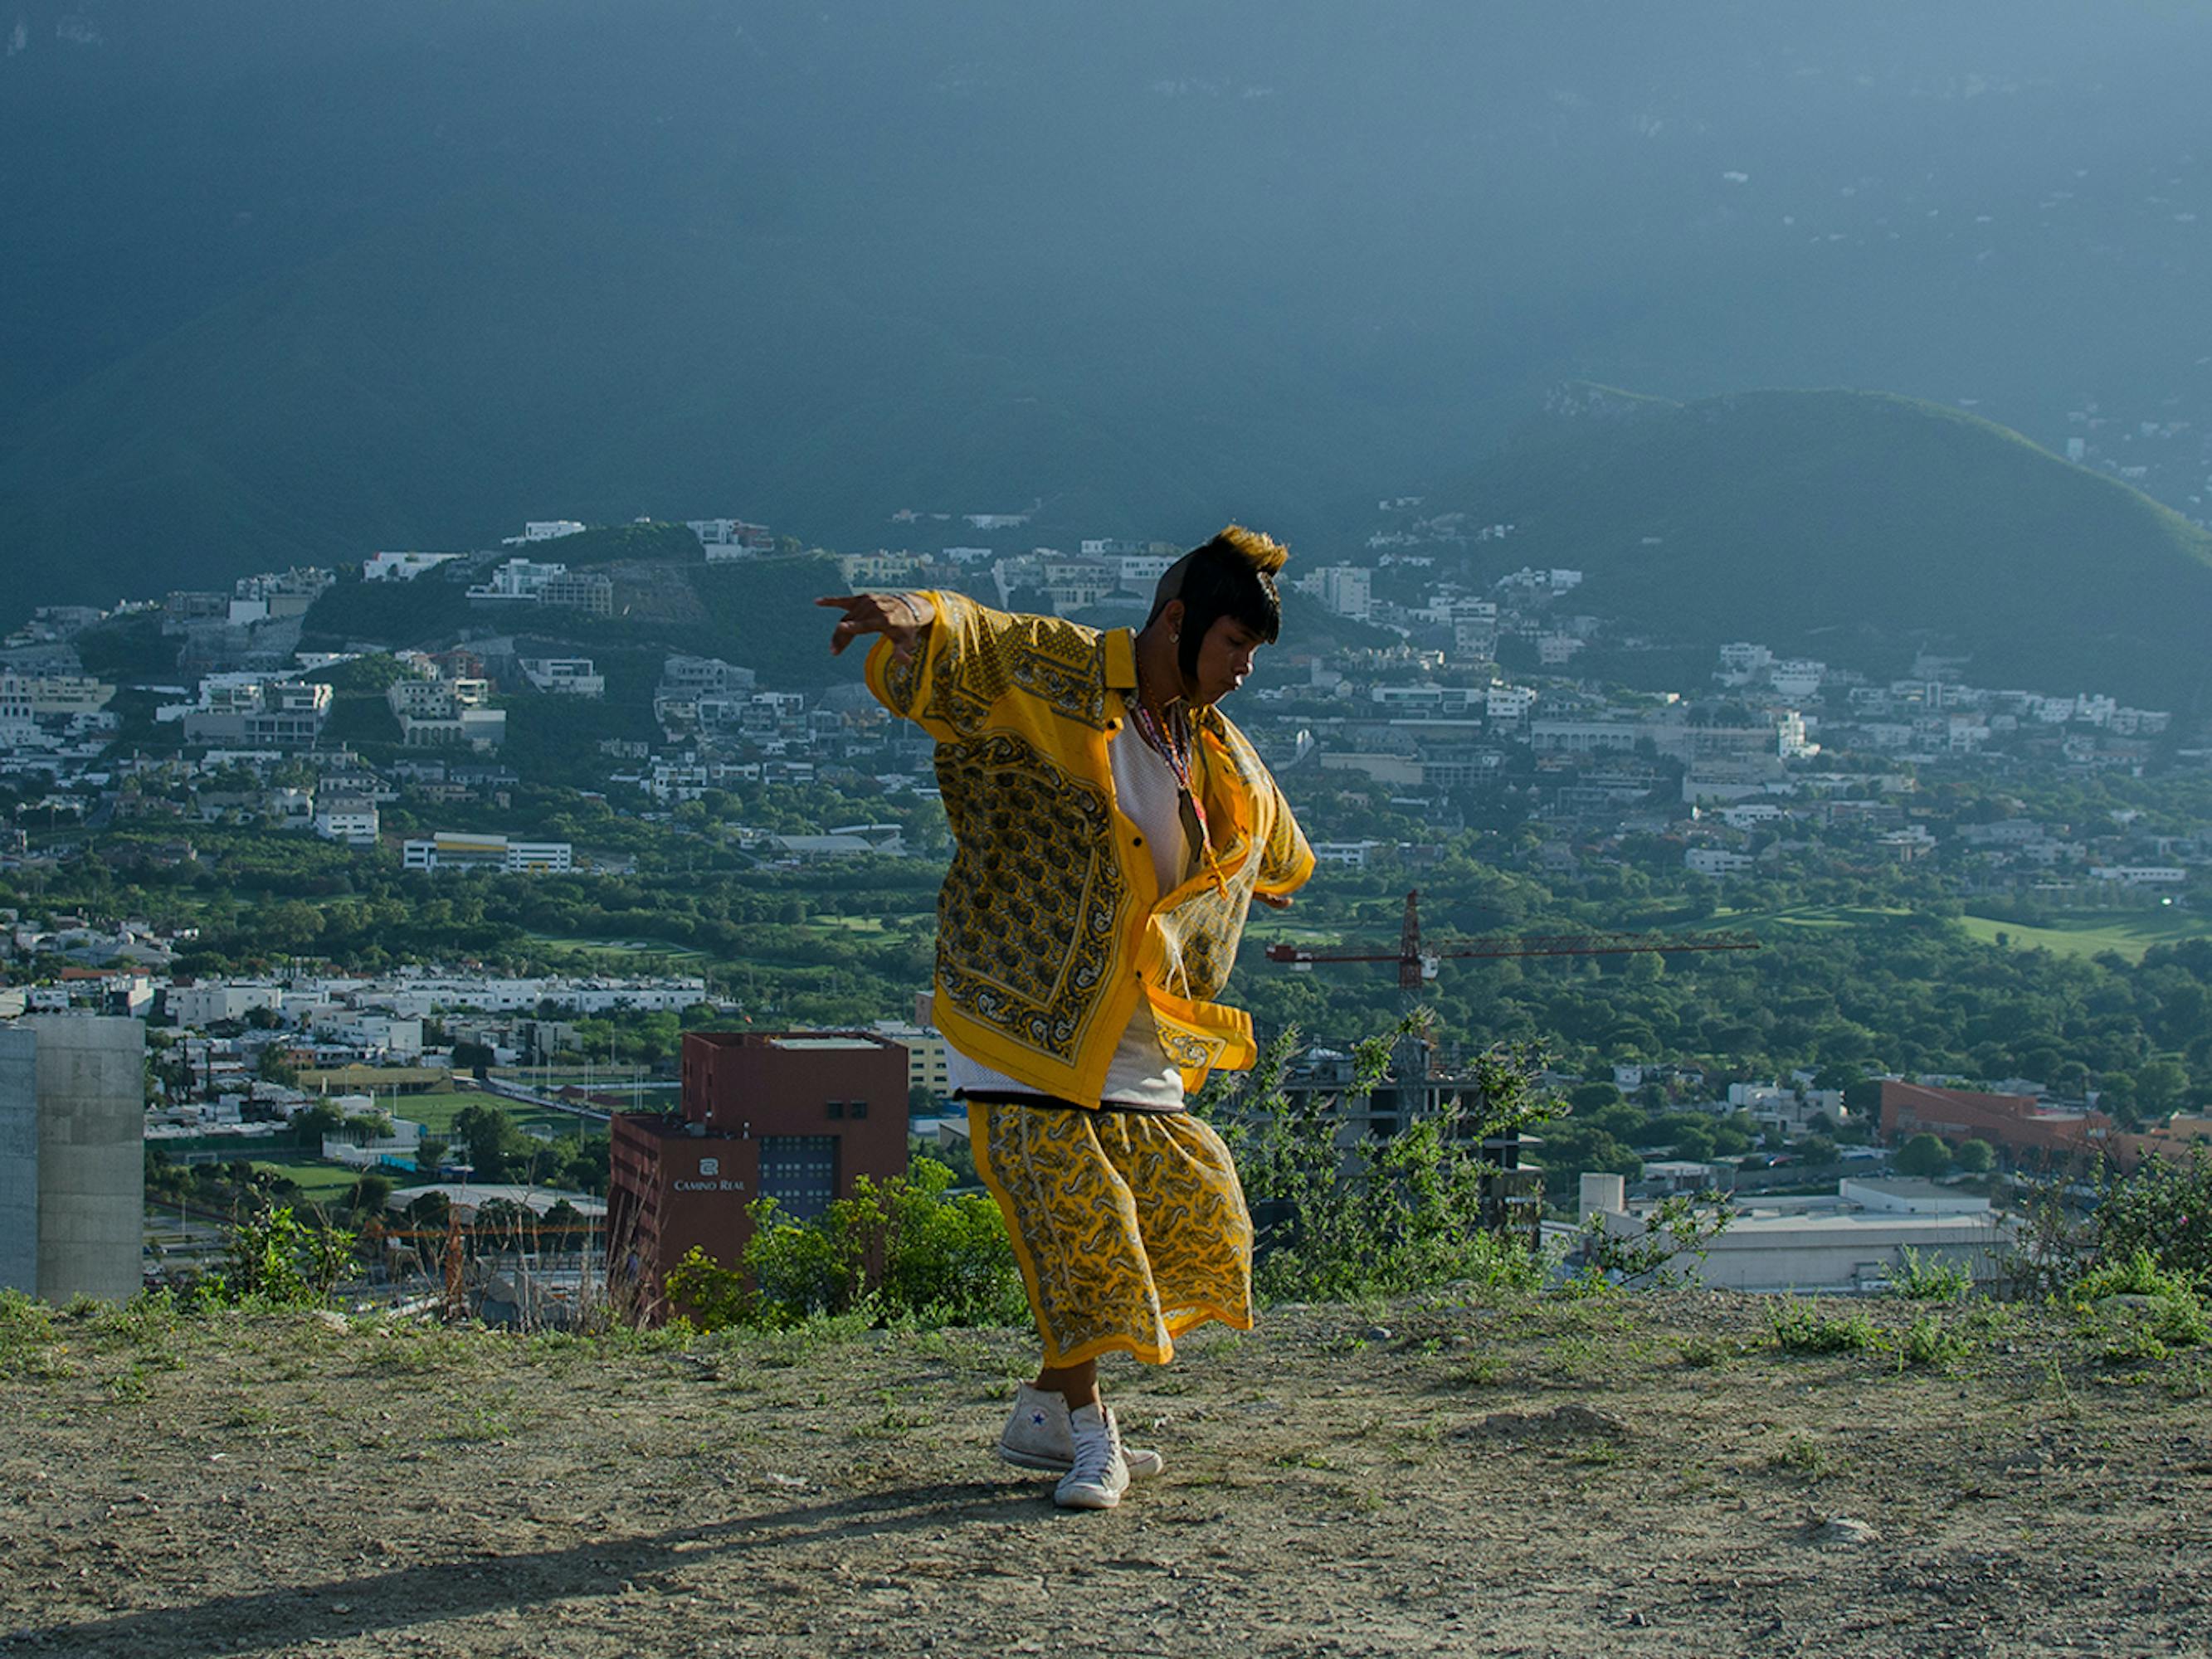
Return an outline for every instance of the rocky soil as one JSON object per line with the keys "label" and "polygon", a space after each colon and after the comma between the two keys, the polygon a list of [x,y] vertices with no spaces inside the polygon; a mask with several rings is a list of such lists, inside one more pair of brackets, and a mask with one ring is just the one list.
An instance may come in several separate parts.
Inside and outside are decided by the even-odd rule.
{"label": "rocky soil", "polygon": [[1886,1346],[1809,1353],[1778,1348],[1768,1302],[1708,1294],[1539,1301],[1498,1293],[1388,1307],[1278,1309],[1255,1334],[1196,1334],[1172,1369],[1114,1368],[1109,1383],[1133,1439],[1164,1450],[1169,1472],[1103,1515],[1056,1511],[1048,1487],[988,1455],[1025,1352],[1017,1333],[807,1333],[730,1340],[531,1339],[292,1313],[195,1319],[0,1316],[0,1652],[188,1659],[216,1655],[720,1656],[872,1654],[1856,1656],[2203,1655],[2212,1642],[2212,1367],[2194,1352],[2122,1358],[2111,1322],[2066,1310],[1948,1309],[1904,1357],[1916,1304],[1822,1305],[1822,1316],[1867,1314]]}

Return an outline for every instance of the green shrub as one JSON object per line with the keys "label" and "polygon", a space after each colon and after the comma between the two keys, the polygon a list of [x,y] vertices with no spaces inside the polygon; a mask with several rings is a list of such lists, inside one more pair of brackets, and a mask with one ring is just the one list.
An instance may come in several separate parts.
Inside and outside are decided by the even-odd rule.
{"label": "green shrub", "polygon": [[1461,1279],[1478,1287],[1531,1294],[1541,1289],[1550,1279],[1557,1255],[1523,1238],[1486,1231],[1468,1240],[1461,1265]]}
{"label": "green shrub", "polygon": [[708,1330],[738,1325],[788,1327],[818,1316],[865,1314],[878,1322],[913,1322],[929,1326],[1018,1323],[1026,1319],[1027,1304],[1001,1213],[985,1194],[951,1193],[951,1170],[925,1158],[906,1175],[879,1182],[863,1177],[850,1198],[834,1200],[821,1217],[801,1221],[784,1214],[772,1199],[749,1206],[756,1228],[736,1268],[721,1266],[696,1249],[668,1276],[665,1291],[695,1323]]}
{"label": "green shrub", "polygon": [[2112,1296],[2134,1296],[2195,1300],[2195,1287],[2187,1278],[2164,1268],[2148,1249],[2139,1245],[2127,1255],[2106,1261],[2086,1273],[2075,1287],[2074,1297],[2078,1304],[2091,1304]]}
{"label": "green shrub", "polygon": [[1675,1265],[1685,1258],[1702,1263],[1713,1240],[1726,1230],[1735,1218],[1723,1194],[1710,1189],[1693,1197],[1682,1194],[1665,1199],[1644,1217],[1644,1231],[1633,1235],[1610,1231],[1604,1214],[1592,1214],[1583,1225],[1581,1247],[1584,1265],[1578,1278],[1588,1285],[1601,1283],[1665,1288],[1694,1282],[1695,1267]]}
{"label": "green shrub", "polygon": [[[2131,1261],[2139,1251],[2159,1273],[2181,1277],[2201,1296],[2212,1293],[2212,1151],[2199,1145],[2183,1165],[2153,1157],[2126,1176],[2106,1168],[2099,1174],[2096,1206],[2083,1218],[2056,1186],[2033,1196],[2025,1206],[2019,1244],[2001,1264],[2000,1279],[2009,1292],[2034,1299],[2053,1297],[2085,1301],[2082,1285],[2089,1274]],[[2097,1294],[2130,1293],[2106,1289]]]}
{"label": "green shrub", "polygon": [[1911,1300],[1963,1301],[1972,1291],[1973,1280],[1970,1267],[1932,1255],[1925,1255],[1910,1245],[1901,1247],[1901,1267],[1892,1277],[1891,1287],[1895,1294]]}
{"label": "green shrub", "polygon": [[757,1302],[741,1272],[723,1267],[696,1243],[665,1279],[666,1297],[682,1310],[684,1318],[701,1330],[714,1331],[752,1322]]}
{"label": "green shrub", "polygon": [[2124,1324],[2104,1342],[2100,1356],[2106,1364],[2125,1365],[2160,1361],[2169,1357],[2169,1347],[2154,1331],[2141,1323]]}
{"label": "green shrub", "polygon": [[2196,1297],[2161,1297],[2154,1313],[2151,1326],[2154,1334],[2170,1346],[2212,1346],[2212,1322],[2203,1303]]}
{"label": "green shrub", "polygon": [[2141,1250],[2163,1272],[2187,1278],[2199,1292],[2212,1291],[2212,1151],[2200,1145],[2193,1149],[2187,1164],[2176,1164],[2154,1156],[2146,1160],[2133,1174],[2102,1184],[2095,1216],[2098,1257],[2101,1261],[2124,1259]]}
{"label": "green shrub", "polygon": [[0,1377],[59,1376],[68,1369],[62,1359],[53,1309],[17,1290],[0,1291]]}
{"label": "green shrub", "polygon": [[1899,1367],[1911,1366],[1947,1372],[1972,1352],[1974,1345],[1969,1337],[1947,1327],[1934,1315],[1924,1315],[1914,1320],[1899,1340]]}
{"label": "green shrub", "polygon": [[200,1297],[226,1304],[254,1301],[275,1306],[326,1307],[348,1269],[356,1235],[349,1230],[301,1223],[290,1206],[276,1206],[241,1217],[228,1231],[223,1270],[200,1281],[195,1291]]}
{"label": "green shrub", "polygon": [[1840,1318],[1830,1317],[1814,1304],[1793,1297],[1784,1297],[1767,1310],[1775,1345],[1786,1352],[1820,1353],[1879,1350],[1883,1345],[1881,1334],[1862,1313],[1854,1313]]}
{"label": "green shrub", "polygon": [[[1534,1089],[1543,1056],[1528,1045],[1498,1045],[1474,1059],[1468,1084],[1437,1112],[1389,1136],[1341,1144],[1337,1097],[1316,1092],[1286,1093],[1281,1080],[1298,1043],[1296,1031],[1286,1031],[1269,1045],[1253,1071],[1202,1096],[1194,1109],[1213,1123],[1232,1152],[1257,1224],[1255,1290],[1268,1300],[1348,1300],[1467,1281],[1526,1286],[1540,1284],[1548,1265],[1528,1245],[1502,1238],[1493,1226],[1497,1164],[1482,1151],[1485,1139],[1547,1120],[1558,1108]],[[1360,1044],[1347,1096],[1365,1094],[1382,1081],[1396,1041],[1419,1038],[1428,1017],[1419,1013],[1392,1033]]]}
{"label": "green shrub", "polygon": [[[2099,1320],[2103,1328],[2118,1328],[2106,1350],[2107,1359],[2163,1358],[2167,1348],[2212,1346],[2212,1321],[2193,1281],[2185,1274],[2162,1269],[2147,1249],[2139,1247],[2124,1260],[2106,1263],[2084,1276],[2074,1290],[2075,1304]],[[2141,1307],[2105,1307],[2111,1297],[2141,1298]]]}

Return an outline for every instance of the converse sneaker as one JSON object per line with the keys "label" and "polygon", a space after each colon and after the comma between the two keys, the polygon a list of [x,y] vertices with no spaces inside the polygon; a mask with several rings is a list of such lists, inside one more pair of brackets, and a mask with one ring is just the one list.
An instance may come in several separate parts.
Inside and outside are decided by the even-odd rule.
{"label": "converse sneaker", "polygon": [[[1066,1474],[1073,1465],[1074,1453],[1069,1409],[1063,1395],[1023,1384],[1018,1389],[1013,1408],[995,1449],[999,1458],[1017,1467],[1057,1474]],[[1132,1478],[1140,1480],[1155,1476],[1164,1469],[1164,1460],[1156,1450],[1124,1447],[1123,1455]]]}
{"label": "converse sneaker", "polygon": [[1097,1510],[1116,1507],[1131,1479],[1121,1443],[1118,1426],[1109,1407],[1088,1405],[1069,1413],[1074,1456],[1072,1468],[1056,1485],[1054,1498],[1060,1506]]}

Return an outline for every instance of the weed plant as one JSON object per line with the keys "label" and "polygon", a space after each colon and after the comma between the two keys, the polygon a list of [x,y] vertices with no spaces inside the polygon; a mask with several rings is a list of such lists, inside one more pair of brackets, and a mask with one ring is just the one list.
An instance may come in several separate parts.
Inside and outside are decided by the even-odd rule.
{"label": "weed plant", "polygon": [[1911,1367],[1947,1374],[1972,1355],[1977,1346],[1972,1339],[1934,1315],[1923,1315],[1915,1319],[1896,1340],[1899,1370]]}
{"label": "weed plant", "polygon": [[2085,1320],[2085,1334],[2099,1346],[2100,1356],[2107,1364],[2127,1365],[2165,1360],[2174,1348],[2212,1346],[2212,1319],[2191,1276],[2162,1267],[2148,1248],[2139,1245],[2124,1258],[2105,1263],[2085,1274],[2075,1287],[2072,1302]]}
{"label": "weed plant", "polygon": [[1891,1289],[1895,1295],[1911,1300],[1957,1302],[1966,1299],[1974,1285],[1971,1269],[1964,1264],[1947,1261],[1931,1254],[1927,1255],[1911,1245],[1901,1247],[1902,1267],[1892,1278]]}
{"label": "weed plant", "polygon": [[2092,1305],[2109,1297],[2126,1295],[2194,1304],[2198,1299],[2196,1283],[2187,1275],[2165,1268],[2146,1247],[2138,1246],[2126,1255],[2112,1260],[2086,1273],[2075,1287],[2073,1299],[2079,1305]]}
{"label": "weed plant", "polygon": [[1714,1189],[1696,1195],[1679,1194],[1665,1199],[1642,1218],[1640,1232],[1616,1232],[1605,1213],[1591,1214],[1583,1225],[1578,1248],[1583,1263],[1569,1288],[1583,1293],[1607,1285],[1636,1288],[1676,1288],[1696,1281],[1695,1264],[1703,1262],[1713,1241],[1726,1231],[1735,1217],[1724,1194]]}
{"label": "weed plant", "polygon": [[1818,1480],[1836,1473],[1834,1460],[1818,1442],[1805,1435],[1792,1435],[1784,1447],[1773,1455],[1771,1462],[1774,1468],[1801,1475],[1809,1480]]}
{"label": "weed plant", "polygon": [[338,1284],[348,1273],[356,1235],[325,1223],[314,1226],[301,1219],[291,1206],[279,1205],[245,1215],[233,1224],[227,1243],[224,1269],[195,1285],[195,1295],[228,1304],[251,1301],[274,1307],[328,1307]]}
{"label": "weed plant", "polygon": [[0,1291],[0,1378],[52,1378],[69,1375],[70,1368],[58,1329],[55,1310],[15,1290]]}
{"label": "weed plant", "polygon": [[1863,1313],[1854,1312],[1839,1317],[1828,1315],[1815,1304],[1796,1297],[1784,1297],[1766,1310],[1776,1347],[1792,1354],[1877,1351],[1885,1345],[1881,1333]]}

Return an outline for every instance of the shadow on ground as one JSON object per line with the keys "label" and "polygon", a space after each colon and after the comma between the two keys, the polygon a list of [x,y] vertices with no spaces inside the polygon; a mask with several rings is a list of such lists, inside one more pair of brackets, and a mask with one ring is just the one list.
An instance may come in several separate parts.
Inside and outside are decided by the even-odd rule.
{"label": "shadow on ground", "polygon": [[324,1636],[344,1637],[504,1611],[652,1585],[654,1576],[713,1557],[899,1534],[953,1523],[1032,1518],[1039,1512],[1035,1492],[1010,1489],[1002,1480],[913,1486],[627,1538],[599,1539],[548,1552],[476,1555],[417,1563],[390,1571],[218,1596],[194,1604],[150,1608],[105,1619],[20,1628],[0,1640],[0,1646],[34,1645],[67,1652],[130,1651],[158,1645],[167,1659],[195,1659]]}

